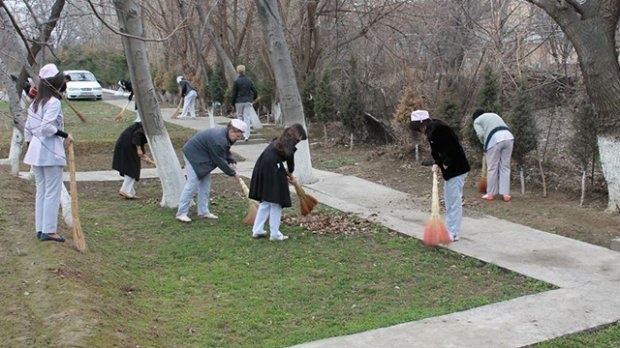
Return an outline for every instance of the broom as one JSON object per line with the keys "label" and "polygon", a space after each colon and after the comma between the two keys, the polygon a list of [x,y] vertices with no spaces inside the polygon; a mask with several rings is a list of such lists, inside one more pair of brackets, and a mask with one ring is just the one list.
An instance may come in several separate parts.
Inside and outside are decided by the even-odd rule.
{"label": "broom", "polygon": [[131,101],[127,101],[127,102],[120,112],[114,117],[114,121],[120,121],[124,119],[124,112],[128,106],[130,102]]}
{"label": "broom", "polygon": [[63,99],[65,102],[74,112],[80,119],[82,122],[86,122],[86,119],[84,115],[68,100],[64,94],[63,95]]}
{"label": "broom", "polygon": [[179,116],[180,109],[182,105],[184,99],[182,98],[181,98],[179,103],[176,109],[173,113],[171,117],[173,119],[177,119]]}
{"label": "broom", "polygon": [[249,225],[253,225],[255,220],[258,208],[258,202],[254,200],[249,198],[249,190],[247,186],[243,180],[239,180],[241,186],[244,194],[248,199],[248,212],[244,218],[243,221],[244,223]]}
{"label": "broom", "polygon": [[440,214],[439,201],[438,184],[437,173],[433,172],[432,202],[431,215],[424,229],[423,243],[428,246],[436,246],[442,244],[446,245],[451,243],[452,240]]}
{"label": "broom", "polygon": [[487,190],[487,170],[486,157],[483,153],[482,164],[481,176],[480,180],[478,184],[478,191],[483,194],[486,194]]}
{"label": "broom", "polygon": [[78,251],[83,252],[86,250],[86,244],[84,236],[82,231],[81,224],[79,218],[79,211],[77,190],[76,175],[76,171],[74,153],[73,142],[69,146],[68,163],[70,174],[71,207],[72,216],[73,224],[73,239],[75,247]]}
{"label": "broom", "polygon": [[303,216],[310,214],[313,209],[318,203],[317,199],[311,195],[306,193],[303,189],[301,185],[296,179],[292,178],[292,182],[295,188],[300,204],[300,211]]}

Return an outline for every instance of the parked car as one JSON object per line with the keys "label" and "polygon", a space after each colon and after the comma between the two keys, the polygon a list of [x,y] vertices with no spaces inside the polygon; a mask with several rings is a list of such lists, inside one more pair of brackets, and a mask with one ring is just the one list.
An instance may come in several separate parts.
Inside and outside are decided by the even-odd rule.
{"label": "parked car", "polygon": [[65,70],[63,73],[71,79],[67,83],[66,95],[67,99],[94,99],[98,100],[102,99],[102,87],[97,80],[95,76],[92,72],[85,70]]}

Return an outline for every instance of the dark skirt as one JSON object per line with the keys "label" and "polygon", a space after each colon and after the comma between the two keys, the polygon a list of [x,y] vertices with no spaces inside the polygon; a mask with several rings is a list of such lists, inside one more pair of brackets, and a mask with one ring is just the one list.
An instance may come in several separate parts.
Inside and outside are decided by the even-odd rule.
{"label": "dark skirt", "polygon": [[272,143],[266,148],[257,160],[252,174],[249,197],[254,200],[280,204],[283,207],[291,207],[291,201],[286,169],[283,156],[281,156]]}
{"label": "dark skirt", "polygon": [[137,146],[141,146],[144,153],[144,145],[146,144],[147,140],[141,123],[134,123],[123,131],[117,140],[115,147],[113,158],[112,168],[118,171],[121,176],[125,176],[126,175],[135,179],[138,181],[140,178],[141,162],[137,152]]}

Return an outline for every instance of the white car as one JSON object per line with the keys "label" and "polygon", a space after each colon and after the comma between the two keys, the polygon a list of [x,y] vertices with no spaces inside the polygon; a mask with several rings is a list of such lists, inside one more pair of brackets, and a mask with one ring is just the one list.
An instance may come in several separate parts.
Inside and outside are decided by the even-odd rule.
{"label": "white car", "polygon": [[97,80],[92,72],[85,70],[64,70],[64,75],[70,77],[70,81],[67,82],[67,88],[65,92],[67,99],[94,99],[98,100],[102,99],[102,87]]}

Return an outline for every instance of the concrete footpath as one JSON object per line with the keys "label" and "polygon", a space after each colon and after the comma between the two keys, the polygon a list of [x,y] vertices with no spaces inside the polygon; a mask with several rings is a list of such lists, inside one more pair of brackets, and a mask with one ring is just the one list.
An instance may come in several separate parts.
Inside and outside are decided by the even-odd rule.
{"label": "concrete footpath", "polygon": [[[304,347],[520,347],[620,321],[620,253],[604,248],[491,217],[464,218],[461,239],[447,247],[457,252],[557,286],[558,289],[464,311],[350,335],[325,339],[295,346]],[[408,194],[352,176],[347,176],[314,169],[316,182],[304,187],[323,204],[373,220],[401,233],[420,239],[429,213],[417,210]],[[234,145],[232,150],[248,160],[238,164],[239,173],[249,178],[254,162],[267,143],[262,142]],[[162,109],[165,121],[200,130],[209,128],[209,118],[200,118],[194,121],[169,119],[173,109]],[[78,180],[121,180],[116,171],[90,173],[78,173]],[[156,177],[156,170],[143,170],[142,177]],[[105,100],[123,107],[126,100]],[[228,118],[216,118],[216,123],[225,124]]]}

